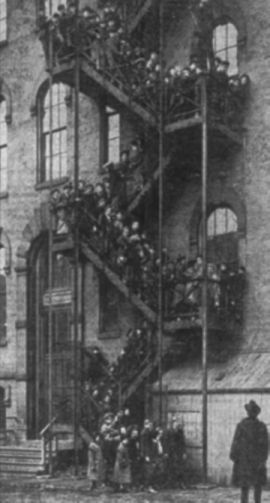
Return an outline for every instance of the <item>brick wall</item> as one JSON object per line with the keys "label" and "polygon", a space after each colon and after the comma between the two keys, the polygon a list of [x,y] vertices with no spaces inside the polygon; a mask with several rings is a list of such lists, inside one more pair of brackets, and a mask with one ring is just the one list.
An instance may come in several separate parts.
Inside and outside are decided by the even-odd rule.
{"label": "brick wall", "polygon": [[[270,432],[270,398],[269,394],[248,393],[228,394],[211,394],[208,398],[208,471],[209,481],[217,484],[228,485],[231,483],[232,468],[233,464],[229,458],[230,449],[232,440],[237,423],[246,416],[244,405],[252,399],[258,403],[262,410],[259,419],[265,422]],[[184,429],[187,451],[187,459],[186,464],[187,476],[192,478],[201,477],[202,457],[202,402],[200,394],[187,394],[183,395],[177,392],[168,395],[164,402],[167,401],[166,409],[168,421],[172,415],[176,417],[179,423]],[[158,403],[158,399],[155,394],[154,403],[154,417],[157,417]],[[268,472],[270,467],[270,459],[268,465]]]}

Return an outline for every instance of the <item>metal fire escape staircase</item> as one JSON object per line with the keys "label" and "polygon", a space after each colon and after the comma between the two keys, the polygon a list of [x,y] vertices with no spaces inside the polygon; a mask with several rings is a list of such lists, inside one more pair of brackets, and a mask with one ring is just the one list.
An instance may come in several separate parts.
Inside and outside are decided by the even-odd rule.
{"label": "metal fire escape staircase", "polygon": [[[80,83],[81,91],[91,97],[106,97],[107,102],[129,110],[144,125],[153,130],[157,129],[157,117],[155,107],[155,100],[147,99],[147,93],[144,100],[134,95],[126,79],[126,69],[120,63],[111,68],[98,66],[91,58],[91,49],[83,46],[80,51]],[[96,269],[104,274],[107,278],[151,324],[156,325],[157,321],[157,313],[143,300],[126,285],[119,276],[91,244],[91,239],[81,235],[80,249],[82,254],[93,264]],[[180,114],[176,104],[176,109],[165,122],[164,129],[165,135],[173,135],[179,131],[184,133],[188,130],[200,127],[202,121],[199,108],[196,113],[185,115]],[[226,121],[220,121],[216,117],[208,124],[213,134],[209,142],[224,141],[238,146],[242,144],[242,135],[239,128],[231,128]],[[74,57],[72,53],[67,56],[57,58],[53,70],[53,78],[57,81],[61,81],[74,87]],[[180,330],[200,329],[200,320],[195,321],[190,317],[164,322],[164,333],[174,333]],[[158,363],[158,357],[147,364],[142,372],[136,378],[122,396],[125,402],[151,373]],[[153,6],[154,1],[136,1],[139,6],[136,15],[129,26],[130,34],[135,30]],[[150,190],[159,177],[159,170],[156,170],[152,176],[126,210],[131,213],[139,206],[144,197]],[[56,240],[54,244],[54,250],[67,249],[67,241]],[[167,169],[170,163],[169,155],[164,161],[163,169]],[[72,239],[68,246],[73,247]]]}

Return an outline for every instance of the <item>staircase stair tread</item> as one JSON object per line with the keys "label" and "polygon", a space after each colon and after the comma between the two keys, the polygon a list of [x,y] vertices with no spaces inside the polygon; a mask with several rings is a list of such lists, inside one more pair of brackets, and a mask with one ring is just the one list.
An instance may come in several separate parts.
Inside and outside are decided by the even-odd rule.
{"label": "staircase stair tread", "polygon": [[22,453],[27,452],[31,453],[32,452],[34,453],[42,451],[41,450],[41,446],[39,447],[23,447],[19,445],[1,445],[0,448],[0,454],[5,451]]}
{"label": "staircase stair tread", "polygon": [[8,464],[4,464],[0,462],[0,470],[1,474],[10,473],[17,473],[21,474],[25,473],[34,474],[44,468],[44,465],[40,464],[41,465],[24,465]]}
{"label": "staircase stair tread", "polygon": [[27,453],[20,451],[22,452],[16,451],[7,450],[5,451],[0,451],[0,460],[4,458],[13,457],[11,458],[26,459],[39,459],[41,456],[42,451],[41,450],[34,452],[30,452],[32,453],[26,452]]}
{"label": "staircase stair tread", "polygon": [[36,466],[43,465],[43,463],[41,458],[41,456],[39,460],[35,459],[21,459],[9,457],[5,458],[0,457],[0,466],[3,465],[3,466],[8,465],[27,466]]}

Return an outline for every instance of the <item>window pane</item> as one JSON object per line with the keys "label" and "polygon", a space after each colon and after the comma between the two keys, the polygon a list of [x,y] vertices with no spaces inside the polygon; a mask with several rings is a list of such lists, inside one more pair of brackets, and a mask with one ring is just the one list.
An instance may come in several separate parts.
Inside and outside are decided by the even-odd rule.
{"label": "window pane", "polygon": [[54,131],[52,137],[52,146],[53,154],[59,154],[60,150],[60,132],[58,131]]}
{"label": "window pane", "polygon": [[2,273],[4,269],[5,265],[5,248],[1,248],[0,251],[0,273]]}
{"label": "window pane", "polygon": [[60,176],[60,159],[58,154],[57,156],[53,156],[52,165],[52,178],[55,179],[59,178]]}
{"label": "window pane", "polygon": [[6,9],[7,5],[6,4],[6,0],[0,0],[0,42],[3,41],[5,41],[7,38],[7,14]]}
{"label": "window pane", "polygon": [[5,192],[7,189],[7,148],[5,147],[1,148],[0,149],[0,192]]}
{"label": "window pane", "polygon": [[6,104],[5,100],[4,100],[0,102],[0,146],[6,145],[7,141],[7,133],[6,114]]}
{"label": "window pane", "polygon": [[227,234],[233,232],[237,232],[238,228],[237,222],[237,218],[234,212],[228,208],[218,208],[209,216],[208,221],[208,235],[210,238],[218,235],[222,235]]}
{"label": "window pane", "polygon": [[208,232],[208,236],[210,237],[215,235],[215,215],[213,212],[208,219],[207,226]]}
{"label": "window pane", "polygon": [[229,75],[233,75],[237,74],[238,70],[237,59],[237,48],[235,47],[231,47],[229,48],[228,49],[228,60],[230,64],[229,66],[228,73]]}
{"label": "window pane", "polygon": [[107,108],[108,118],[108,160],[114,162],[119,162],[120,146],[120,115],[114,111]]}
{"label": "window pane", "polygon": [[227,209],[227,232],[237,232],[238,228],[237,218],[235,214],[230,210]]}

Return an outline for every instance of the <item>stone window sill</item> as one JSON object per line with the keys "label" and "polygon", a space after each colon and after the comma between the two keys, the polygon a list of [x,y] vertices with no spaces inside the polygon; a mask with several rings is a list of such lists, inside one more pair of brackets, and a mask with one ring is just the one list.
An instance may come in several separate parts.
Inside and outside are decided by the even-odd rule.
{"label": "stone window sill", "polygon": [[103,331],[99,333],[99,339],[113,339],[120,338],[121,336],[121,334],[119,330],[112,330],[110,331]]}
{"label": "stone window sill", "polygon": [[62,185],[68,181],[70,179],[67,177],[64,177],[50,181],[46,181],[37,183],[35,187],[36,190],[41,190],[53,188],[58,186]]}

